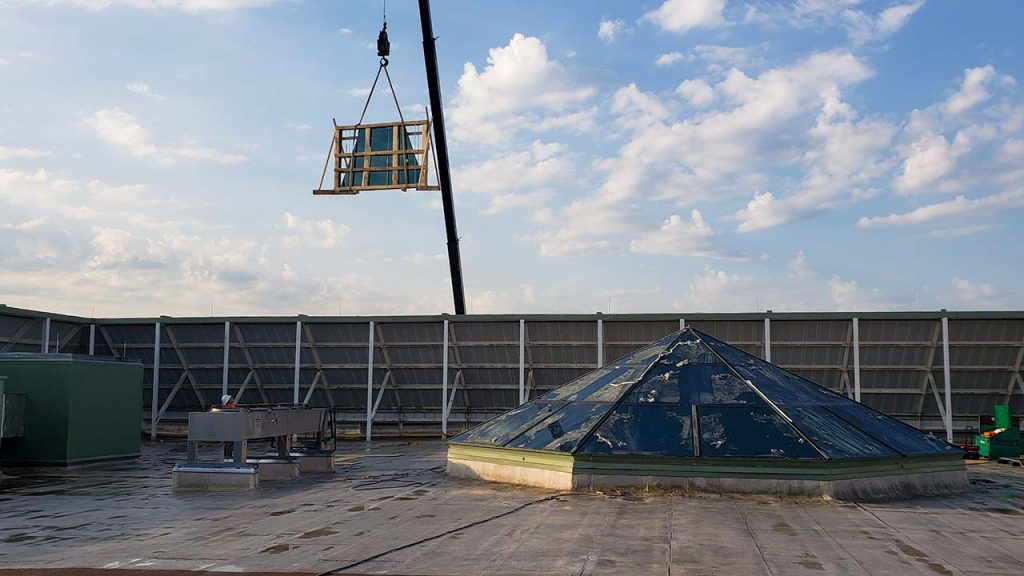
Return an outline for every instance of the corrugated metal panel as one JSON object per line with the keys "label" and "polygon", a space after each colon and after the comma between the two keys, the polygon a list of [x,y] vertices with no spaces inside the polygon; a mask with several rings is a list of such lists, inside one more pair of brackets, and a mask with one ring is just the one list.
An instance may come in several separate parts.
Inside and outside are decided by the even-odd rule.
{"label": "corrugated metal panel", "polygon": [[[950,346],[950,358],[951,364],[961,366],[999,366],[1009,368],[1013,367],[1021,346],[993,346],[974,346],[968,347]],[[941,366],[941,354],[939,354],[939,363]]]}
{"label": "corrugated metal panel", "polygon": [[[923,367],[928,366],[932,353],[931,345],[923,346],[888,346],[872,345],[861,347],[860,356],[862,366],[916,366]],[[936,356],[941,355],[941,349],[935,351]],[[941,365],[941,358],[938,364]]]}
{"label": "corrugated metal panel", "polygon": [[931,342],[938,322],[934,321],[910,320],[860,320],[859,325],[859,335],[861,344],[867,344],[873,341],[878,342]]}
{"label": "corrugated metal panel", "polygon": [[[164,325],[161,354],[161,399],[168,394],[182,372],[170,335],[174,335],[184,359],[207,402],[219,398],[224,320],[232,321],[229,384],[234,391],[250,372],[247,352],[272,401],[292,401],[295,318],[233,318],[159,319]],[[924,387],[928,360],[941,394],[943,384],[941,341],[936,342],[940,316],[935,313],[860,313],[862,390],[869,403],[878,408],[916,420],[918,414],[933,418],[937,411],[931,389]],[[1005,401],[1024,337],[1024,314],[1000,313],[949,313],[954,414],[960,421],[991,412],[991,403]],[[379,388],[391,363],[393,379],[379,409],[383,419],[418,418],[439,422],[440,392],[443,316],[379,319],[374,356],[374,385]],[[519,320],[508,317],[451,318],[450,385],[461,367],[462,377],[454,404],[462,414],[490,415],[518,404]],[[303,396],[321,364],[325,367],[323,381],[336,405],[354,415],[365,410],[368,319],[304,318],[301,379]],[[772,360],[804,377],[837,390],[845,369],[852,388],[853,360],[849,345],[852,324],[848,314],[771,314]],[[525,361],[531,397],[559,386],[593,369],[597,363],[597,316],[526,316],[528,343]],[[604,362],[609,362],[677,329],[679,315],[604,315]],[[151,366],[153,359],[153,319],[97,321],[96,352],[136,358]],[[686,323],[761,357],[765,315],[694,315]],[[39,351],[44,313],[0,308],[0,350],[35,352]],[[63,352],[87,352],[89,320],[52,316],[51,344],[60,337]],[[172,412],[202,407],[187,380],[171,404]],[[1024,395],[1016,385],[1010,398],[1015,415],[1024,410]],[[254,379],[248,384],[247,402],[262,401]],[[312,404],[328,402],[327,392],[314,391]],[[153,379],[150,366],[143,375],[147,388]],[[235,331],[241,331],[244,348]]]}
{"label": "corrugated metal panel", "polygon": [[817,366],[830,365],[841,366],[845,351],[843,347],[829,346],[793,346],[778,344],[773,340],[771,348],[772,362],[782,366]]}
{"label": "corrugated metal panel", "polygon": [[802,321],[770,320],[771,339],[773,344],[773,355],[775,344],[786,341],[795,342],[832,342],[840,344],[846,342],[850,328],[851,323],[847,321],[825,320],[808,320]]}
{"label": "corrugated metal panel", "polygon": [[474,364],[509,364],[518,365],[519,361],[519,355],[518,346],[470,346],[464,343],[458,346],[461,361],[463,365]]}
{"label": "corrugated metal panel", "polygon": [[[706,333],[713,337],[729,343],[735,346],[747,349],[746,346],[736,346],[741,343],[756,343],[763,344],[764,326],[763,321],[729,321],[687,320],[687,326]],[[756,355],[761,356],[758,352]]]}
{"label": "corrugated metal panel", "polygon": [[306,325],[315,342],[319,344],[336,343],[358,343],[367,344],[369,332],[368,323],[339,323],[335,324],[321,323],[307,323]]}
{"label": "corrugated metal panel", "polygon": [[294,347],[295,339],[295,323],[290,324],[242,324],[238,325],[239,330],[243,338],[246,343],[275,343],[286,344],[291,343]]}
{"label": "corrugated metal panel", "polygon": [[679,330],[679,321],[672,322],[642,321],[623,322],[619,321],[603,321],[603,330],[605,342],[633,343],[641,345],[654,341]]}
{"label": "corrugated metal panel", "polygon": [[[920,370],[887,370],[861,370],[861,382],[862,390],[875,389],[921,389],[928,371]],[[853,386],[851,373],[851,387]]]}
{"label": "corrugated metal panel", "polygon": [[1006,341],[1021,342],[1024,338],[1024,321],[1018,320],[950,320],[949,325],[950,337],[953,342],[962,341],[978,342],[991,341]]}
{"label": "corrugated metal panel", "polygon": [[528,323],[529,342],[559,342],[582,343],[591,343],[596,346],[597,338],[596,322],[554,322],[534,321]]}
{"label": "corrugated metal panel", "polygon": [[[451,329],[456,335],[459,343],[484,342],[513,342],[518,344],[519,338],[519,322],[450,322]],[[441,339],[441,332],[438,332],[437,340]]]}
{"label": "corrugated metal panel", "polygon": [[579,346],[553,345],[539,346],[531,345],[532,363],[537,364],[558,364],[592,366],[596,368],[597,360],[597,354],[596,347],[587,345]]}

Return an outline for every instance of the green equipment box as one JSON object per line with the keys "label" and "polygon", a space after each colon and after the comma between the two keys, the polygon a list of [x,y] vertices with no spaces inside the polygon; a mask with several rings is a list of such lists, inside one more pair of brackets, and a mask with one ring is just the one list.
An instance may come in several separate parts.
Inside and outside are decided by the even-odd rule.
{"label": "green equipment box", "polygon": [[[979,449],[980,456],[994,460],[1005,457],[1012,458],[1019,458],[1024,447],[1022,443],[1020,429],[1013,426],[1008,404],[994,405],[992,424],[983,424],[979,427],[982,433],[975,437],[975,442]],[[1002,431],[995,434],[996,430]]]}
{"label": "green equipment box", "polygon": [[15,438],[4,438],[0,446],[0,459],[4,464],[43,465],[69,465],[117,459],[134,458],[140,456],[141,440],[143,370],[142,363],[105,357],[62,354],[0,353],[0,376],[6,377],[6,393],[24,395],[24,436]]}

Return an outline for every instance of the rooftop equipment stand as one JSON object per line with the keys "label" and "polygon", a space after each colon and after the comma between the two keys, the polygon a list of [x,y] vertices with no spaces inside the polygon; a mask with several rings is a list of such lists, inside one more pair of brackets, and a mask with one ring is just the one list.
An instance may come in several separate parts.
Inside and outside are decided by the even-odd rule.
{"label": "rooftop equipment stand", "polygon": [[461,261],[451,185],[451,181],[442,102],[438,72],[435,39],[433,34],[429,0],[419,0],[419,8],[423,39],[423,45],[437,158],[438,178],[441,193],[447,238],[447,246],[453,293],[455,313],[459,315],[465,314],[465,299],[463,285]]}

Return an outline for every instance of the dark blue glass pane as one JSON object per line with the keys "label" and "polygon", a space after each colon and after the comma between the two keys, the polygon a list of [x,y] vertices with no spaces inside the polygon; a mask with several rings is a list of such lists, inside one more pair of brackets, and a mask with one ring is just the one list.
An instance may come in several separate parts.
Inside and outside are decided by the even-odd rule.
{"label": "dark blue glass pane", "polygon": [[771,457],[791,459],[822,459],[821,455],[769,406],[698,406],[700,441],[700,454],[705,457]]}
{"label": "dark blue glass pane", "polygon": [[697,364],[720,363],[721,361],[714,353],[709,346],[693,333],[686,333],[675,346],[670,349],[665,360],[671,362],[680,366],[690,364]]}
{"label": "dark blue glass pane", "polygon": [[744,378],[751,381],[765,396],[777,405],[794,405],[809,404],[813,405],[830,404],[846,404],[849,400],[818,385],[786,371],[761,359],[708,337],[708,343]]}
{"label": "dark blue glass pane", "polygon": [[[385,186],[391,184],[392,175],[392,171],[370,171],[368,178],[368,185],[373,186]],[[392,157],[389,155],[376,155],[369,157],[369,166],[376,168],[386,168],[392,166]]]}
{"label": "dark blue glass pane", "polygon": [[827,406],[828,410],[900,453],[906,455],[919,455],[953,453],[960,452],[957,448],[935,437],[920,431],[895,419],[885,416],[862,405],[853,402],[843,406]]}
{"label": "dark blue glass pane", "polygon": [[659,362],[624,401],[643,404],[654,403],[710,404],[749,403],[766,405],[763,400],[754,390],[738,377],[724,364],[698,364],[678,366]]}
{"label": "dark blue glass pane", "polygon": [[507,447],[537,449],[542,450],[554,450],[564,452],[571,452],[586,433],[590,431],[600,419],[610,408],[612,404],[600,403],[584,403],[580,402],[568,405],[558,412],[537,424],[527,431],[506,444]]}
{"label": "dark blue glass pane", "polygon": [[842,419],[837,417],[822,406],[800,406],[786,412],[801,432],[810,439],[813,444],[833,459],[856,458],[865,457],[898,456],[897,452],[859,430]]}
{"label": "dark blue glass pane", "polygon": [[[385,126],[381,127],[375,127],[370,129],[370,151],[388,151],[392,150],[392,142],[393,130],[391,126]],[[362,133],[365,129],[359,131]]]}
{"label": "dark blue glass pane", "polygon": [[630,405],[624,404],[617,407],[592,436],[586,440],[577,453],[590,454],[629,454],[657,456],[694,457],[692,435],[691,406],[684,406],[659,404],[645,405]]}
{"label": "dark blue glass pane", "polygon": [[342,186],[346,187],[353,186],[361,186],[363,181],[363,172],[359,171],[354,171],[345,173],[342,179]]}
{"label": "dark blue glass pane", "polygon": [[576,399],[594,402],[615,402],[630,390],[633,386],[643,375],[647,368],[641,365],[615,367],[614,377],[606,377],[602,382],[598,382],[581,391],[576,395]]}
{"label": "dark blue glass pane", "polygon": [[541,420],[560,410],[565,403],[542,403],[534,401],[519,407],[454,437],[450,441],[460,443],[470,443],[502,446],[511,439],[517,436]]}
{"label": "dark blue glass pane", "polygon": [[548,401],[563,401],[589,400],[607,402],[612,402],[616,400],[629,389],[629,385],[635,382],[643,372],[643,368],[635,366],[608,366],[589,373],[559,388],[540,396],[537,400]]}
{"label": "dark blue glass pane", "polygon": [[404,170],[399,172],[398,171],[399,181],[400,184],[406,184],[415,185],[419,183],[420,174],[420,170]]}

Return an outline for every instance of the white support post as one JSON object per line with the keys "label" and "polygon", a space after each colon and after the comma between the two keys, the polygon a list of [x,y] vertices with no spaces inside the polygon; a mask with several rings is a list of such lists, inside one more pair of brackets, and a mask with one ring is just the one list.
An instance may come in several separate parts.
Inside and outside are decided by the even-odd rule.
{"label": "white support post", "polygon": [[160,322],[155,322],[155,334],[153,370],[152,386],[151,409],[151,440],[156,440],[157,434],[159,392],[160,370],[161,329]]}
{"label": "white support post", "polygon": [[302,323],[300,319],[296,324],[295,348],[294,371],[293,398],[293,404],[299,404],[300,382],[301,355],[302,335]]}
{"label": "white support post", "polygon": [[520,405],[526,402],[525,387],[525,319],[520,319],[519,322],[519,403]]}
{"label": "white support post", "polygon": [[373,379],[374,357],[375,324],[372,320],[369,322],[368,349],[367,388],[366,419],[365,427],[366,429],[366,439],[368,442],[372,439],[373,397]]}
{"label": "white support post", "polygon": [[93,356],[95,352],[95,336],[96,328],[95,324],[91,324],[89,334],[88,355]]}
{"label": "white support post", "polygon": [[945,423],[947,442],[953,443],[951,395],[951,376],[949,350],[948,317],[943,316],[941,321],[943,348],[943,362],[945,410],[946,414]]}
{"label": "white support post", "polygon": [[[229,394],[228,389],[229,368],[230,352],[230,322],[226,321],[224,323],[224,349],[222,375],[222,396]],[[238,398],[234,398],[235,402],[238,402]]]}
{"label": "white support post", "polygon": [[766,362],[771,362],[771,341],[770,322],[770,318],[765,317],[764,322],[764,358]]}
{"label": "white support post", "polygon": [[445,437],[447,433],[448,401],[447,387],[448,381],[449,335],[449,320],[443,320],[443,350],[442,359],[443,363],[442,372],[442,386],[441,423],[442,433]]}
{"label": "white support post", "polygon": [[45,354],[49,352],[50,333],[51,327],[51,318],[45,318],[43,325],[43,329],[41,347],[41,352]]}
{"label": "white support post", "polygon": [[597,323],[597,367],[602,367],[604,364],[604,351],[603,318],[598,318]]}
{"label": "white support post", "polygon": [[686,322],[684,318],[680,318],[679,321],[679,330],[681,331],[686,329]]}
{"label": "white support post", "polygon": [[853,358],[854,380],[854,400],[861,403],[861,384],[860,365],[859,342],[859,318],[852,318],[852,338]]}

